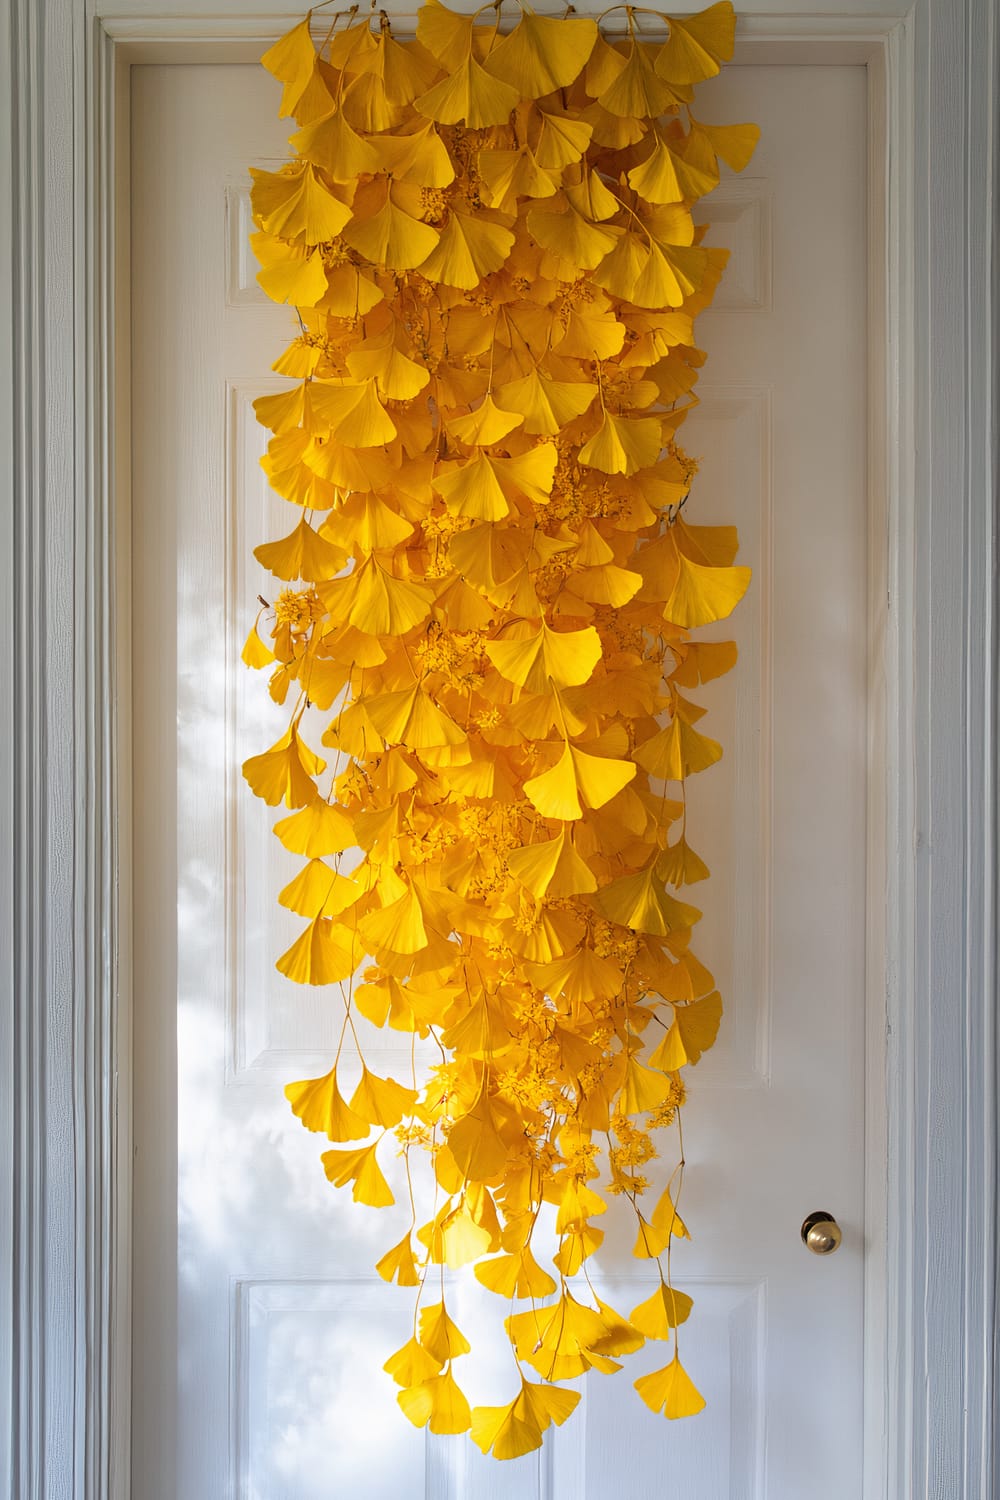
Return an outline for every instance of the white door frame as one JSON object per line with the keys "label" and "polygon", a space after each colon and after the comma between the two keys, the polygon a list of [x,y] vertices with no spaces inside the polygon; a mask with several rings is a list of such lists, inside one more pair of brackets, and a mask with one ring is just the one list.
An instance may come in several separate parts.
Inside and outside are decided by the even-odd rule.
{"label": "white door frame", "polygon": [[[19,1500],[128,1500],[130,1139],[129,600],[126,217],[129,67],[138,62],[250,60],[305,7],[279,0],[283,15],[250,15],[254,0],[213,0],[217,14],[183,15],[187,0],[126,0],[127,16],[95,13],[81,0],[12,0],[12,25],[0,38],[0,76],[9,79],[11,117],[0,122],[0,197],[14,204],[0,231],[0,444],[5,473],[0,554],[4,639],[0,687],[13,729],[0,746],[0,898],[12,941],[0,953],[0,971],[14,1003],[0,1006],[0,1262],[10,1316],[0,1312],[0,1471]],[[866,1500],[999,1500],[995,1316],[997,1287],[996,746],[997,339],[996,224],[998,18],[992,0],[921,0],[905,15],[852,14],[834,0],[792,0],[794,14],[767,14],[755,0],[742,5],[742,55],[759,61],[864,62],[869,76],[871,161],[869,306],[874,333],[870,357],[873,676],[867,1122]]]}

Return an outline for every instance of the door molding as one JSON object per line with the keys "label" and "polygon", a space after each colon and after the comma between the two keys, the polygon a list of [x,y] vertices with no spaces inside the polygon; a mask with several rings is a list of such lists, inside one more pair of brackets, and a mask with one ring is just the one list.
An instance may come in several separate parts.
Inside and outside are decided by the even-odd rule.
{"label": "door molding", "polygon": [[[992,1334],[997,1292],[996,713],[996,312],[997,18],[990,0],[920,0],[906,17],[750,14],[741,19],[741,56],[755,61],[858,62],[868,66],[872,181],[869,304],[874,332],[870,364],[872,547],[871,630],[873,647],[867,1130],[866,1500],[997,1500],[997,1374]],[[130,1046],[128,529],[126,199],[128,74],[138,61],[252,61],[292,16],[240,16],[238,0],[218,0],[223,16],[162,14],[165,0],[131,0],[131,17],[92,17],[81,0],[15,0],[0,50],[13,104],[0,157],[0,184],[15,208],[0,237],[0,442],[9,496],[0,524],[0,589],[11,648],[0,668],[13,731],[0,746],[0,891],[11,936],[0,963],[14,1005],[0,1007],[0,1101],[2,1268],[11,1318],[0,1317],[0,1468],[21,1500],[128,1500],[129,1478]]]}

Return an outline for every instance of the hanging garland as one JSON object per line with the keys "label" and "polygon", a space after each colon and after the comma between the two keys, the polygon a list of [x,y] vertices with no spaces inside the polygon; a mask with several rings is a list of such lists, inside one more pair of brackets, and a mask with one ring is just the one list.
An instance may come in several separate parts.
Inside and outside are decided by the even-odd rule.
{"label": "hanging garland", "polygon": [[[256,795],[293,810],[273,830],[306,863],[278,900],[307,923],[276,967],[293,982],[340,987],[347,1009],[333,1069],[285,1089],[296,1116],[337,1145],[322,1156],[327,1178],[372,1207],[394,1202],[378,1156],[403,1156],[411,1225],[376,1265],[382,1278],[417,1290],[413,1337],[386,1362],[406,1417],[439,1433],[464,1432],[499,1459],[530,1452],[580,1397],[560,1384],[593,1369],[610,1373],[648,1338],[669,1343],[670,1361],[634,1384],[650,1408],[678,1418],[705,1405],[677,1356],[678,1329],[693,1304],[669,1279],[670,1241],[688,1232],[680,1216],[682,1070],[714,1042],[723,1002],[689,942],[700,912],[676,893],[709,873],[687,841],[684,781],[721,757],[688,693],[733,666],[733,644],[692,640],[690,631],[728,615],[748,587],[732,528],[690,525],[684,509],[697,466],[675,442],[702,362],[691,325],[713,296],[727,253],[702,244],[690,207],[719,182],[719,158],[739,172],[756,145],[756,126],[706,126],[691,113],[694,88],[733,54],[734,14],[728,0],[682,20],[624,6],[625,34],[605,36],[593,18],[521,15],[504,33],[498,3],[466,16],[427,0],[412,41],[395,38],[388,19],[309,15],[263,57],[296,124],[293,159],[278,172],[253,171],[254,248],[266,294],[297,309],[300,331],[273,368],[295,384],[254,404],[271,437],[263,464],[272,487],[300,510],[291,533],[254,551],[283,587],[257,618],[242,659],[269,672],[271,698],[292,705],[287,732],[243,769]],[[429,1268],[471,1264],[480,1283],[520,1309],[505,1318],[516,1370],[510,1404],[470,1410],[454,1365],[469,1349]],[[660,1267],[656,1292],[624,1317],[574,1279],[601,1243],[609,1195],[623,1197],[636,1218],[635,1255]],[[338,1062],[357,1015],[435,1045],[441,1060],[404,1084],[363,1069],[349,1100],[338,1086]],[[657,1131],[676,1129],[677,1167],[651,1208],[645,1202]],[[325,710],[329,765],[306,741],[305,714]],[[534,1252],[554,1232],[553,1277]],[[418,1159],[432,1163],[425,1195]]]}

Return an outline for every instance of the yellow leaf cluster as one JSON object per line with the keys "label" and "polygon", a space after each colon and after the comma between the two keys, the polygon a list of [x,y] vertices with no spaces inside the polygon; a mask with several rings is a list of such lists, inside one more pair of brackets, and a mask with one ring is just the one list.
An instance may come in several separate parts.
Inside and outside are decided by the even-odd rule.
{"label": "yellow leaf cluster", "polygon": [[[677,1359],[677,1332],[692,1304],[666,1277],[628,1317],[568,1285],[602,1243],[609,1197],[625,1197],[637,1220],[636,1256],[650,1261],[689,1233],[678,1212],[682,1158],[647,1215],[640,1205],[656,1174],[658,1132],[674,1126],[686,1093],[681,1074],[715,1041],[723,1002],[691,944],[700,913],[679,891],[709,874],[687,837],[684,784],[722,756],[688,693],[732,667],[736,648],[690,635],[731,612],[749,585],[732,528],[690,525],[686,504],[697,467],[675,441],[703,362],[692,328],[724,271],[725,252],[704,243],[691,211],[727,167],[742,170],[758,137],[754,125],[705,125],[692,114],[695,88],[732,54],[735,19],[728,0],[681,20],[626,7],[627,33],[605,37],[595,19],[521,12],[513,28],[425,0],[413,39],[397,39],[386,17],[303,21],[264,55],[294,129],[287,165],[253,172],[254,249],[266,295],[297,310],[298,332],[275,366],[289,387],[255,403],[269,439],[263,466],[273,490],[297,509],[290,533],[255,550],[275,582],[242,649],[245,665],[268,672],[271,698],[290,707],[286,734],[243,766],[250,788],[270,806],[286,805],[274,834],[305,863],[277,898],[305,924],[277,968],[295,983],[343,988],[351,1017],[435,1042],[443,1061],[406,1085],[368,1069],[345,1085],[341,1046],[329,1074],[288,1084],[287,1099],[304,1126],[334,1143],[322,1158],[328,1180],[371,1207],[393,1204],[391,1153],[404,1157],[412,1222],[376,1263],[385,1281],[418,1289],[414,1336],[386,1362],[406,1417],[436,1433],[463,1432],[501,1460],[532,1451],[579,1400],[558,1384],[593,1369],[608,1374],[648,1338],[673,1342],[671,1363],[635,1382],[643,1401],[672,1419],[704,1404]],[[529,1306],[506,1317],[519,1383],[507,1406],[470,1408],[452,1368],[470,1347],[443,1304],[422,1303],[429,1267],[471,1265],[482,1287]],[[412,1152],[428,1153],[435,1183],[422,1223]],[[538,1247],[544,1207],[559,1239],[549,1272]]]}

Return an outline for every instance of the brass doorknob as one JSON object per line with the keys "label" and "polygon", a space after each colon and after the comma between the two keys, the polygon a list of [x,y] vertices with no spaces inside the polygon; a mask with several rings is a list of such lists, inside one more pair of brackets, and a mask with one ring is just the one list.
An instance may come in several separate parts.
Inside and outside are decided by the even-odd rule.
{"label": "brass doorknob", "polygon": [[813,1253],[819,1255],[827,1255],[833,1253],[842,1243],[842,1233],[836,1221],[831,1214],[825,1211],[817,1211],[810,1214],[804,1221],[801,1227],[801,1238],[808,1249]]}

